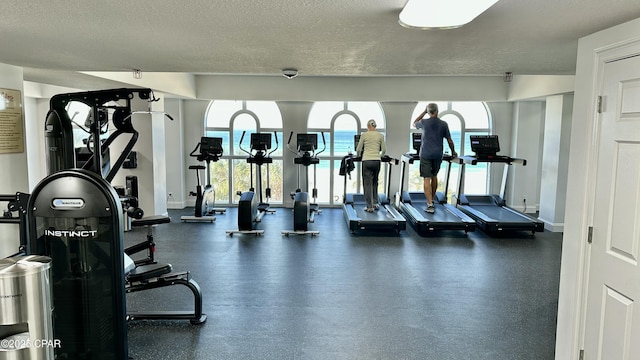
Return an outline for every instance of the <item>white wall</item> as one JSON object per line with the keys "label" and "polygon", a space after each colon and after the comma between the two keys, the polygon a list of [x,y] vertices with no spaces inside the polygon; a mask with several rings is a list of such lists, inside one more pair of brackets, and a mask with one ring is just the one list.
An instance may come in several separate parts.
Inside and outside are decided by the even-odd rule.
{"label": "white wall", "polygon": [[[2,179],[0,182],[0,194],[12,195],[18,192],[23,192],[28,193],[30,189],[29,184],[27,154],[27,144],[25,139],[25,152],[17,153],[0,154],[0,167],[3,171]],[[23,79],[23,72],[22,68],[10,65],[0,64],[0,88],[5,89],[17,90],[21,92],[23,111],[23,133],[26,138],[28,135],[24,126],[24,119],[25,113],[24,102]],[[17,252],[19,244],[19,235],[18,226],[13,224],[0,224],[0,259]],[[7,202],[0,203],[3,210],[6,209]]]}
{"label": "white wall", "polygon": [[[190,191],[195,191],[196,187],[196,175],[194,170],[188,170],[188,165],[197,165],[198,163],[195,158],[191,158],[189,154],[199,141],[204,134],[204,117],[209,101],[199,100],[182,100],[182,112],[183,116],[181,120],[182,124],[183,138],[179,140],[174,133],[171,136],[173,141],[165,146],[172,151],[177,151],[182,145],[181,160],[181,166],[173,165],[171,171],[167,172],[167,182],[168,186],[167,190],[173,192],[174,198],[170,205],[175,206],[179,203],[189,206],[193,206],[196,198],[188,196]],[[181,188],[171,188],[169,184],[174,186],[185,185]]]}
{"label": "white wall", "polygon": [[192,186],[195,191],[195,184],[186,184],[185,164],[183,160],[185,151],[189,152],[192,149],[185,149],[184,142],[184,121],[183,100],[177,99],[165,99],[165,111],[172,116],[174,120],[165,122],[165,144],[170,145],[166,147],[165,152],[166,156],[167,180],[166,184],[167,190],[167,207],[171,209],[174,208],[183,208],[187,206],[184,191],[181,189],[187,189]]}
{"label": "white wall", "polygon": [[198,75],[195,79],[198,99],[254,100],[313,101],[368,101],[391,102],[423,101],[427,99],[436,101],[447,100],[469,101],[473,100],[492,101],[502,101],[507,99],[509,84],[504,82],[501,76],[421,76],[355,77],[309,77],[301,76],[294,79],[287,79],[281,76]]}

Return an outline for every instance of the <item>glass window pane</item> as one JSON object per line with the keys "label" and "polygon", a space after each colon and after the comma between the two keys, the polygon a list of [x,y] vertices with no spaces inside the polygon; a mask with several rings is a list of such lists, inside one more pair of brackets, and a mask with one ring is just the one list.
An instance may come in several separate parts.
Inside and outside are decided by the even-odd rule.
{"label": "glass window pane", "polygon": [[[449,109],[449,104],[448,102],[421,101],[423,102],[417,102],[419,103],[415,107],[410,120],[410,126],[414,127],[413,126],[413,120],[414,120],[425,110],[427,105],[432,102],[436,103],[438,105],[438,109],[440,113],[441,113]],[[424,116],[428,116],[428,114]]]}
{"label": "glass window pane", "polygon": [[247,110],[254,112],[259,119],[261,128],[265,128],[278,129],[282,127],[282,118],[281,113],[276,103],[272,101],[247,101],[246,106]]}
{"label": "glass window pane", "polygon": [[[312,190],[317,187],[317,193],[318,197],[315,201],[320,204],[326,204],[330,203],[331,197],[329,186],[330,183],[326,180],[330,178],[330,162],[326,160],[321,159],[319,164],[316,165],[316,177],[314,180],[314,171],[313,166],[309,166],[307,170],[308,182],[309,186],[307,190],[311,196],[313,194]],[[302,188],[304,188],[304,184],[300,184]],[[301,189],[304,191],[306,189]]]}
{"label": "glass window pane", "polygon": [[[246,161],[246,159],[233,159],[233,167],[232,172],[233,184],[233,188],[232,190],[234,194],[238,191],[244,192],[249,190],[251,186],[252,182],[251,175],[251,171],[249,165]],[[236,204],[238,203],[239,197],[234,195],[233,203]]]}
{"label": "glass window pane", "polygon": [[207,111],[206,127],[230,128],[230,120],[234,114],[238,111],[242,110],[242,101],[220,100],[216,100],[211,102],[208,110]]}
{"label": "glass window pane", "polygon": [[280,131],[275,132],[271,131],[272,137],[272,147],[270,151],[275,150],[270,156],[273,157],[281,157],[283,154],[283,148],[287,146],[286,145],[283,141],[283,133]]}
{"label": "glass window pane", "polygon": [[[266,195],[266,190],[268,186],[271,190],[271,198],[268,200],[272,203],[276,203],[281,204],[283,201],[283,161],[281,160],[274,159],[272,163],[269,164],[268,169],[269,176],[267,179],[267,166],[265,165],[262,166],[262,180],[263,196]],[[265,201],[267,200],[265,197]]]}
{"label": "glass window pane", "polygon": [[314,103],[310,111],[308,122],[309,128],[318,129],[329,129],[331,126],[331,121],[334,115],[339,112],[344,110],[344,102],[338,101],[322,101]]}
{"label": "glass window pane", "polygon": [[341,160],[334,160],[333,183],[333,204],[342,204],[344,200],[345,179],[346,181],[346,188],[348,193],[355,193],[360,192],[360,186],[359,182],[360,176],[360,168],[359,163],[356,164],[356,168],[351,172],[351,176],[340,176],[339,171],[341,163]]}
{"label": "glass window pane", "polygon": [[459,112],[463,118],[465,122],[465,127],[468,129],[489,129],[489,122],[487,110],[482,102],[455,102],[451,105],[455,111]]}
{"label": "glass window pane", "polygon": [[361,125],[362,129],[367,129],[367,120],[373,119],[376,121],[377,129],[379,130],[384,129],[385,125],[384,116],[381,106],[378,102],[348,102],[348,109],[356,113],[360,120]]}
{"label": "glass window pane", "polygon": [[223,156],[225,155],[229,155],[229,148],[230,150],[229,144],[229,140],[230,136],[228,131],[213,131],[209,130],[208,132],[207,130],[205,136],[210,137],[218,137],[222,138]]}
{"label": "glass window pane", "polygon": [[[468,194],[486,194],[488,187],[487,179],[488,169],[488,163],[479,163],[476,165],[465,165],[464,192]],[[483,132],[470,132],[466,134],[465,151],[465,155],[474,155],[474,153],[471,149],[469,137],[472,135],[488,135],[488,131]]]}
{"label": "glass window pane", "polygon": [[346,155],[350,152],[354,152],[356,147],[354,139],[354,136],[358,133],[356,127],[356,122],[352,115],[342,114],[336,119],[333,140],[331,143],[333,147],[333,152],[334,156],[342,156]]}
{"label": "glass window pane", "polygon": [[[457,116],[453,114],[447,114],[441,117],[441,119],[447,122],[454,145],[457,153],[461,148],[461,122]],[[443,140],[444,145],[443,146],[444,153],[449,154],[451,153],[449,146],[446,140]]]}
{"label": "glass window pane", "polygon": [[[216,167],[216,177],[222,179],[220,191],[225,193],[218,196],[219,201],[238,203],[237,191],[248,191],[251,186],[250,166],[246,161],[248,154],[242,151],[239,146],[242,138],[242,146],[247,152],[250,148],[250,134],[257,132],[258,127],[263,132],[273,133],[274,130],[279,131],[277,137],[280,147],[270,155],[275,158],[269,169],[269,178],[272,182],[271,186],[273,200],[282,203],[282,131],[282,119],[280,111],[276,103],[272,101],[241,101],[215,100],[210,103],[205,120],[206,124],[206,136],[223,138],[224,158]],[[263,180],[266,180],[266,166],[263,166]],[[253,187],[256,187],[254,167]],[[271,148],[275,150],[275,139]]]}
{"label": "glass window pane", "polygon": [[476,165],[465,165],[464,182],[464,188],[463,190],[465,194],[479,194],[483,195],[487,193],[487,183],[488,163],[479,163]]}
{"label": "glass window pane", "polygon": [[[242,139],[242,146],[247,152],[250,148],[250,134],[256,132],[257,126],[255,119],[250,115],[246,113],[242,113],[237,116],[234,120],[233,126],[234,130],[233,135],[234,140],[233,151],[234,155],[246,154],[240,150],[240,142]],[[245,133],[244,138],[242,136],[243,132]]]}
{"label": "glass window pane", "polygon": [[419,162],[417,161],[408,166],[408,191],[413,191],[422,192],[424,191],[423,180],[420,176],[419,169]]}
{"label": "glass window pane", "polygon": [[216,203],[223,203],[228,204],[230,199],[229,179],[228,172],[229,161],[226,159],[221,159],[216,162],[210,163],[210,173],[212,186],[214,190],[215,198]]}

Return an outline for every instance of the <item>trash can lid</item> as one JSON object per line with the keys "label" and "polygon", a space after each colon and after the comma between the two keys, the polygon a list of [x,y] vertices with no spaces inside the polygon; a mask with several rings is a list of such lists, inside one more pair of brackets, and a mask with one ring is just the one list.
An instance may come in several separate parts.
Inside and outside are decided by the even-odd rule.
{"label": "trash can lid", "polygon": [[17,275],[25,275],[42,272],[50,268],[51,262],[51,258],[46,256],[38,255],[28,255],[26,256],[18,256],[2,259],[0,259],[0,278],[7,277],[14,277]]}

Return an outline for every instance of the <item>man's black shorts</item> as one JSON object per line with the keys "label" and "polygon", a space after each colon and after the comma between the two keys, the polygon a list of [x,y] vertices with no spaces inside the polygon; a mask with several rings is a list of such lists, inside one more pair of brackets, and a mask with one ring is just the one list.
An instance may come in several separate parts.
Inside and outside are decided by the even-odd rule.
{"label": "man's black shorts", "polygon": [[420,176],[424,178],[435,177],[438,173],[440,169],[442,163],[442,159],[426,159],[420,158]]}

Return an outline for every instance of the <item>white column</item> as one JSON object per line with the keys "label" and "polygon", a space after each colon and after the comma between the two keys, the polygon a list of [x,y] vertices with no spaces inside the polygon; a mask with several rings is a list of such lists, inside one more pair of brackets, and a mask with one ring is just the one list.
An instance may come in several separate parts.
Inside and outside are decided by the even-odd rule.
{"label": "white column", "polygon": [[[124,186],[126,176],[131,175],[138,176],[139,198],[140,207],[144,210],[145,216],[160,215],[167,215],[167,201],[166,176],[167,170],[165,152],[165,122],[171,121],[163,114],[164,108],[164,102],[162,94],[155,93],[161,99],[156,102],[148,102],[137,97],[132,100],[132,111],[143,111],[152,110],[151,114],[144,113],[134,114],[132,118],[133,127],[140,133],[133,151],[137,152],[137,169],[120,169],[112,182],[115,185]],[[129,138],[129,135],[122,135],[120,139],[111,146],[111,158],[112,164],[121,152]]]}
{"label": "white column", "polygon": [[573,102],[573,95],[556,95],[547,98],[546,105],[541,182],[539,214],[539,219],[545,223],[545,229],[556,232],[564,231],[564,219],[565,201],[567,185],[569,149]]}
{"label": "white column", "polygon": [[[512,140],[510,145],[500,143],[502,154],[527,160],[527,166],[514,165],[509,167],[509,174],[505,197],[508,205],[520,211],[525,211],[523,199],[526,197],[526,213],[532,213],[536,212],[539,197],[541,160],[542,156],[543,131],[544,123],[544,102],[538,101],[517,102],[514,111],[514,119]],[[499,184],[503,169],[503,164],[492,164],[492,190],[497,194],[495,186]]]}

